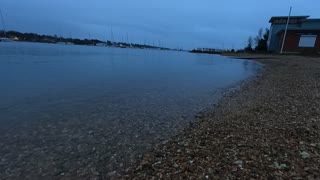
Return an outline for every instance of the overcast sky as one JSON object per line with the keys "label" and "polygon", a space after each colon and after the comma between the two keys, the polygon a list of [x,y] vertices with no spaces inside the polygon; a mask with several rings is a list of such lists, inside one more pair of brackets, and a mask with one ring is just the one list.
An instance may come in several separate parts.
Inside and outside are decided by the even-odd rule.
{"label": "overcast sky", "polygon": [[267,1],[253,0],[222,0],[218,1],[210,0],[203,0],[199,1],[191,0],[78,0],[0,0],[0,7],[3,13],[6,29],[19,31],[53,35],[61,35],[65,37],[94,38],[105,40],[111,38],[111,27],[112,27],[115,41],[126,40],[127,33],[130,42],[139,43],[160,44],[168,47],[193,48],[198,47],[227,48],[242,48],[246,44],[248,37],[256,35],[259,28],[269,28],[268,20],[271,16],[288,15],[290,5],[294,6],[292,15],[310,15],[314,18],[320,18],[320,0],[271,0]]}

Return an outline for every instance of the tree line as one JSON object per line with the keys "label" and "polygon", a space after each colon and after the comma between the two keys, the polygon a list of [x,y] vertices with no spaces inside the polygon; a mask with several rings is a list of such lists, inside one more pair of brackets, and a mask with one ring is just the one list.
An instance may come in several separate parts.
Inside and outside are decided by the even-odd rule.
{"label": "tree line", "polygon": [[[98,43],[103,43],[102,41],[95,39],[87,39],[69,38],[59,37],[56,35],[50,36],[52,35],[41,35],[34,33],[23,33],[15,31],[7,31],[6,34],[9,38],[16,38],[15,40],[19,41],[32,42],[54,43],[61,42],[67,43],[68,42],[79,45],[95,45]],[[112,42],[108,42],[106,43],[110,43]],[[1,31],[0,33],[1,35]]]}
{"label": "tree line", "polygon": [[[42,35],[34,33],[24,33],[16,31],[6,31],[6,36],[16,41],[30,42],[51,43],[71,43],[77,45],[92,45],[94,46],[100,43],[102,43],[106,45],[107,46],[119,46],[121,45],[126,47],[145,48],[159,48],[164,50],[168,50],[170,48],[158,47],[149,45],[132,43],[124,42],[112,42],[108,40],[107,41],[103,41],[96,39],[87,39],[71,38],[67,38],[55,35]],[[0,30],[0,38],[3,33],[5,32]]]}
{"label": "tree line", "polygon": [[268,51],[268,47],[267,42],[269,37],[270,31],[267,27],[264,31],[261,27],[261,29],[259,29],[257,36],[254,37],[254,39],[251,35],[248,39],[247,45],[244,49],[245,52],[266,52]]}

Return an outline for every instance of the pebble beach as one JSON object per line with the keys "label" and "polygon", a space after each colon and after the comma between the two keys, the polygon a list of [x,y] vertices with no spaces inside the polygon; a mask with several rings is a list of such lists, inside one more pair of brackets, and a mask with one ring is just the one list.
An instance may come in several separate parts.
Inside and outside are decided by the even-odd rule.
{"label": "pebble beach", "polygon": [[320,179],[320,80],[320,57],[265,55],[237,55],[238,58],[253,59],[265,65],[264,69],[258,77],[250,82],[243,84],[240,89],[227,94],[212,111],[205,112],[196,117],[197,121],[169,141],[157,146],[151,151],[145,154],[142,159],[133,166],[127,169],[127,173],[119,179]]}

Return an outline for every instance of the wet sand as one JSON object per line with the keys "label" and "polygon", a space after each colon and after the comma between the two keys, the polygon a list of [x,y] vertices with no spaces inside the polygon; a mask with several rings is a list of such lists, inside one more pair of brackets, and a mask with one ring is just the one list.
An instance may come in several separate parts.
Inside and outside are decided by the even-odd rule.
{"label": "wet sand", "polygon": [[320,173],[320,57],[256,55],[236,55],[240,58],[254,59],[259,62],[265,64],[265,69],[257,79],[242,85],[240,90],[228,93],[213,110],[202,114],[196,118],[199,119],[189,127],[166,143],[157,146],[151,151],[145,154],[142,159],[129,169],[121,179],[246,179],[320,179]]}

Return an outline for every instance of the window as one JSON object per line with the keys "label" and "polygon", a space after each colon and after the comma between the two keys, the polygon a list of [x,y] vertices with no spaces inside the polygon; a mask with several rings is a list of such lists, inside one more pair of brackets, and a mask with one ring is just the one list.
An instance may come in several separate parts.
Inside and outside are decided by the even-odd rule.
{"label": "window", "polygon": [[315,44],[317,36],[315,35],[301,35],[299,45],[299,47],[315,47]]}

